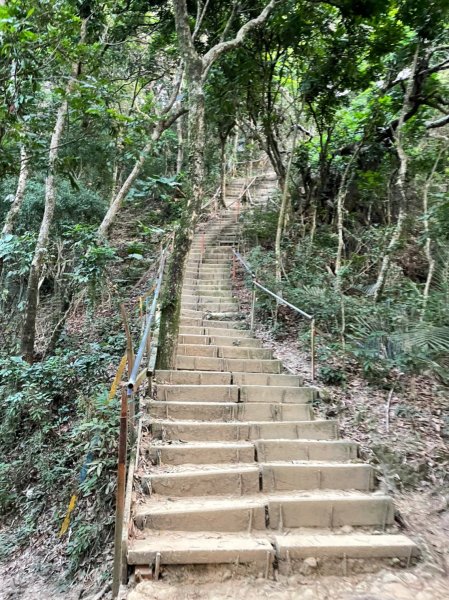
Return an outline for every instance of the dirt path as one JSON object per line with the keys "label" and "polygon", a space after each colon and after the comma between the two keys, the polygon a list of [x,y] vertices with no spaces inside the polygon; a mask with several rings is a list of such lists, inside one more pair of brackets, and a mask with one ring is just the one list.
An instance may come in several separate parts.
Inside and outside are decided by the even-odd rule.
{"label": "dirt path", "polygon": [[448,579],[419,567],[412,572],[383,570],[375,574],[346,577],[318,577],[314,580],[307,580],[298,575],[273,581],[249,578],[235,579],[230,568],[221,572],[221,580],[205,582],[193,582],[187,575],[177,581],[175,577],[159,582],[142,582],[128,595],[128,600],[221,600],[234,599],[257,600],[265,598],[273,600],[449,600]]}

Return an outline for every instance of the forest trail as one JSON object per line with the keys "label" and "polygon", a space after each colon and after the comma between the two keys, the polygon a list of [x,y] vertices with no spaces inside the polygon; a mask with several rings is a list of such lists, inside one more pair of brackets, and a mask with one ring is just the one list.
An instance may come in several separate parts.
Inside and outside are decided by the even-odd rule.
{"label": "forest trail", "polygon": [[[357,444],[339,438],[337,421],[314,418],[313,402],[317,390],[304,386],[300,377],[288,374],[279,360],[247,329],[232,291],[232,251],[238,236],[237,214],[239,209],[235,201],[241,191],[241,179],[229,185],[229,209],[196,234],[188,260],[183,286],[182,308],[176,370],[155,372],[155,395],[146,405],[139,466],[135,474],[135,488],[127,560],[142,575],[169,565],[249,565],[266,578],[276,571],[283,573],[311,571],[326,564],[332,573],[342,574],[372,569],[378,560],[393,559],[394,564],[408,564],[418,551],[414,543],[396,529],[392,499],[376,487],[374,470],[359,460]],[[275,181],[261,178],[253,201],[264,203]]]}

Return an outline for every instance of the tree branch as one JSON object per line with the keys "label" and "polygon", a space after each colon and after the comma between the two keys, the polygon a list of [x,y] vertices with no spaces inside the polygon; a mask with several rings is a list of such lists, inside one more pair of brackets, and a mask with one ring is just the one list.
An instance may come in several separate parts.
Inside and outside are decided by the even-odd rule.
{"label": "tree branch", "polygon": [[[224,53],[236,48],[242,43],[249,32],[263,24],[268,18],[274,8],[281,0],[271,0],[269,2],[258,16],[245,23],[239,30],[234,38],[230,40],[221,42],[212,47],[203,57],[204,73],[203,78],[204,78],[212,64]],[[179,3],[182,0],[176,0],[175,5]]]}
{"label": "tree branch", "polygon": [[426,129],[432,129],[442,127],[449,123],[449,116],[448,114],[443,117],[434,121],[428,122],[425,123]]}

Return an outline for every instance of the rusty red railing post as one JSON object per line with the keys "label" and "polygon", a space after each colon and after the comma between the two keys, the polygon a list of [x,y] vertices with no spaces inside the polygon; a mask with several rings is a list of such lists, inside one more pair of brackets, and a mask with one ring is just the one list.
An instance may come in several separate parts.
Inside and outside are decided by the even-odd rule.
{"label": "rusty red railing post", "polygon": [[118,457],[117,480],[116,505],[115,534],[114,551],[113,584],[112,588],[113,598],[117,598],[120,587],[122,563],[123,558],[122,547],[123,526],[125,503],[126,479],[127,432],[128,422],[128,391],[123,387],[121,395],[121,404]]}

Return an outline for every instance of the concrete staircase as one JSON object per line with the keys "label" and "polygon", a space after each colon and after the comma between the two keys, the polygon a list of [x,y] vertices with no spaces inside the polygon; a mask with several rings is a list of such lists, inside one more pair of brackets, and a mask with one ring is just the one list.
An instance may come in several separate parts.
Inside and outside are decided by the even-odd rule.
{"label": "concrete staircase", "polygon": [[[275,568],[291,570],[297,562],[312,557],[319,560],[329,559],[347,568],[348,560],[399,559],[408,562],[416,553],[415,544],[394,528],[394,509],[390,497],[377,490],[372,466],[359,461],[357,444],[339,438],[337,421],[315,419],[312,404],[317,392],[311,387],[303,387],[300,377],[285,373],[281,364],[246,327],[232,294],[231,275],[232,248],[238,231],[233,210],[223,213],[216,221],[208,224],[205,234],[197,233],[189,256],[183,286],[182,311],[176,370],[156,372],[156,397],[147,403],[147,420],[144,426],[150,433],[142,443],[143,465],[137,472],[138,487],[142,492],[132,508],[133,533],[128,550],[128,564],[151,566],[160,561],[162,565],[242,563],[254,564],[268,575]],[[268,194],[274,183],[268,178],[258,186]]]}

